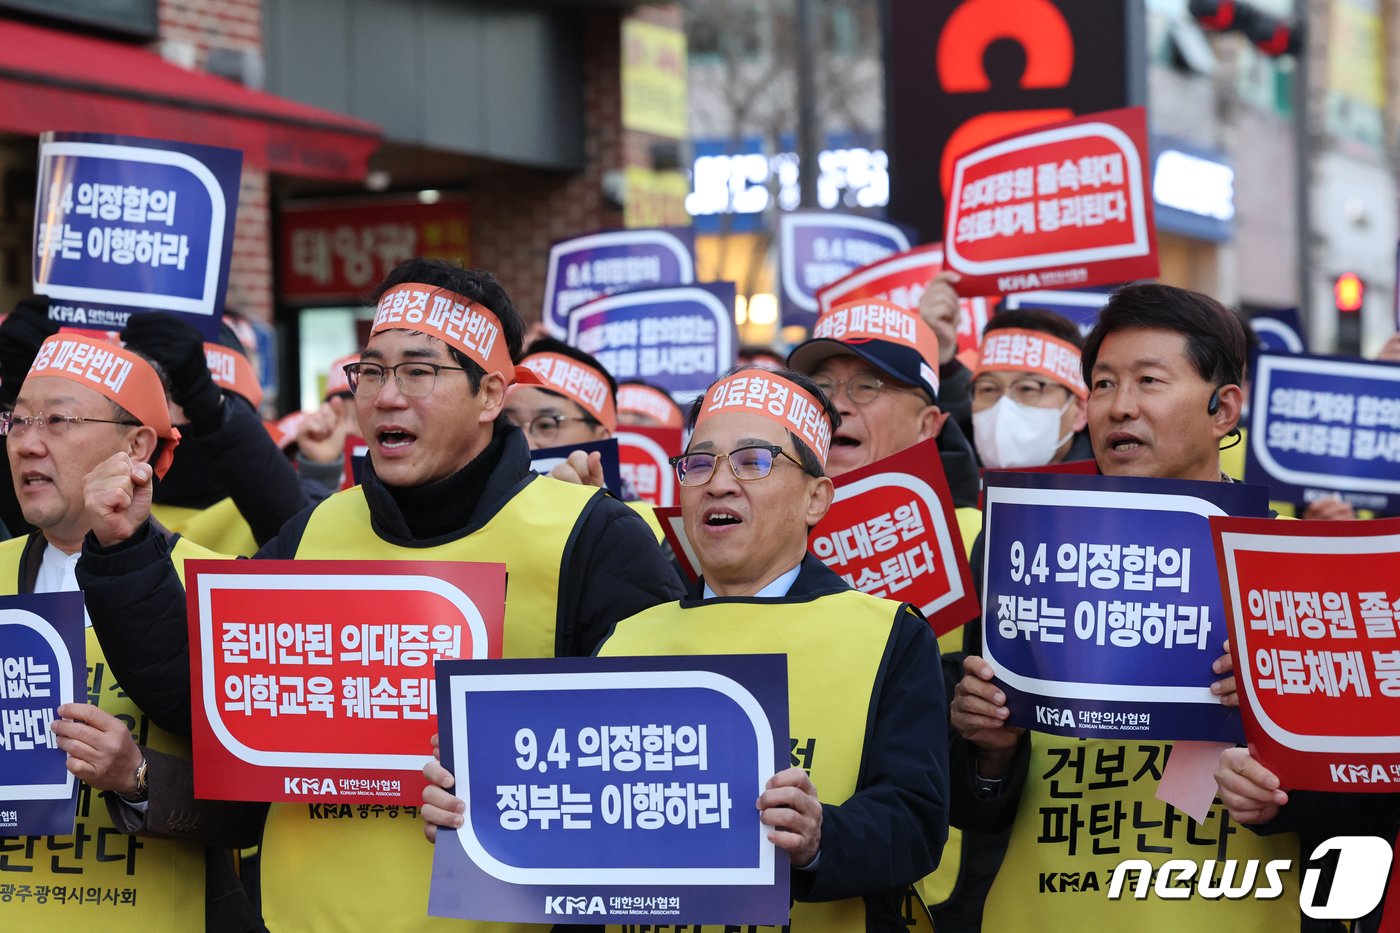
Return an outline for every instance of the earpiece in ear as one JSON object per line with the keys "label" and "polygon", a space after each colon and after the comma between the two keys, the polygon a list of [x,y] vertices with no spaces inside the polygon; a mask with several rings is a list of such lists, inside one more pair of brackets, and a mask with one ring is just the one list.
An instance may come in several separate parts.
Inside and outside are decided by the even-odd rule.
{"label": "earpiece in ear", "polygon": [[1220,389],[1216,388],[1213,392],[1208,402],[1207,410],[1208,414],[1213,416],[1218,412],[1220,405]]}

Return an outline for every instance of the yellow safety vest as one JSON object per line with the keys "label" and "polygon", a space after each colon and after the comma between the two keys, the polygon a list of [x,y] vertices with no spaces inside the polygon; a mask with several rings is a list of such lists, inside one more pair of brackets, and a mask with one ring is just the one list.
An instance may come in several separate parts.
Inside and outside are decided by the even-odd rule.
{"label": "yellow safety vest", "polygon": [[190,541],[223,555],[250,557],[258,550],[258,544],[250,527],[231,498],[225,498],[204,509],[191,508],[158,503],[152,505],[152,515],[165,528],[179,533]]}
{"label": "yellow safety vest", "polygon": [[[85,929],[147,933],[204,929],[205,919],[205,852],[202,846],[185,841],[126,835],[112,823],[105,803],[86,783],[80,783],[74,835],[65,836],[0,838],[0,927],[13,931]],[[89,628],[85,634],[88,701],[125,722],[140,745],[189,759],[189,741],[160,729],[123,693],[109,669],[96,634]],[[0,594],[17,595],[22,590],[22,557],[28,537],[0,542]],[[179,538],[171,554],[183,583],[183,559],[221,557]]]}
{"label": "yellow safety vest", "polygon": [[[763,604],[719,600],[683,607],[678,603],[661,604],[619,623],[598,651],[599,656],[664,656],[722,654],[786,654],[788,658],[789,721],[794,763],[807,769],[823,803],[840,804],[855,794],[882,660],[895,623],[906,610],[891,601],[850,590],[806,601]],[[794,902],[789,927],[795,933],[866,930],[865,904],[860,897],[831,902]],[[905,912],[913,929],[932,930],[925,909],[906,898]],[[707,929],[716,933],[728,928],[716,926]],[[689,929],[701,933],[708,928],[696,926]]]}
{"label": "yellow safety vest", "polygon": [[[1279,933],[1299,928],[1298,881],[1299,842],[1296,835],[1259,836],[1233,822],[1217,800],[1203,825],[1154,797],[1171,743],[1077,740],[1032,731],[1030,765],[1006,855],[986,901],[982,922],[985,930],[1196,931]],[[1131,893],[1136,874],[1128,875],[1120,899],[1110,900],[1107,893],[1115,865],[1127,859],[1144,859],[1157,868],[1169,859],[1187,859],[1199,867],[1204,860],[1217,860],[1213,877],[1219,882],[1222,860],[1288,859],[1294,868],[1282,875],[1286,891],[1275,899],[1204,899],[1193,888],[1190,899],[1160,899],[1150,885],[1145,901],[1136,901]],[[1261,861],[1258,884],[1265,885]]]}
{"label": "yellow safety vest", "polygon": [[[262,904],[265,923],[272,933],[331,931],[525,930],[539,927],[431,918],[426,914],[433,848],[424,841],[416,807],[272,803],[262,842]],[[526,484],[484,527],[453,541],[430,547],[404,547],[384,541],[373,532],[362,486],[339,492],[316,506],[295,553],[298,559],[479,561],[505,563],[509,573],[504,631],[504,657],[554,657],[560,569],[577,520],[599,489],[540,477]]]}

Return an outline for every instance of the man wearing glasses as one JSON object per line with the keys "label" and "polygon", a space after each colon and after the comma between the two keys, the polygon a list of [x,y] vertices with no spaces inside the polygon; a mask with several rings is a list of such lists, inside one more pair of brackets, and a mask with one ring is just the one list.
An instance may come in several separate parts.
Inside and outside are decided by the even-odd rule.
{"label": "man wearing glasses", "polygon": [[[379,288],[370,340],[357,362],[346,366],[360,426],[370,448],[360,486],[336,494],[294,519],[257,554],[257,558],[503,561],[511,578],[503,631],[506,658],[588,654],[616,621],[681,594],[679,580],[640,517],[600,490],[532,475],[524,433],[501,417],[509,385],[532,376],[514,365],[524,326],[494,276],[427,259],[402,262]],[[271,804],[263,832],[262,907],[269,930],[347,929],[381,930],[462,929],[461,924],[424,917],[432,854],[415,843],[412,820],[392,807],[345,820],[317,820],[308,805]],[[98,625],[100,613],[116,628],[131,598],[130,569],[164,564],[164,577],[143,584],[161,598],[161,638],[170,644],[185,645],[184,596],[147,531],[144,510],[125,504],[142,482],[117,462],[107,461],[90,477],[87,500],[95,531],[79,570]],[[126,678],[128,692],[158,689]],[[188,682],[182,720],[188,730]]]}
{"label": "man wearing glasses", "polygon": [[836,477],[892,455],[929,438],[938,438],[939,453],[956,507],[972,507],[978,502],[978,480],[975,461],[968,439],[938,406],[938,339],[917,314],[888,302],[873,299],[840,305],[822,314],[814,326],[813,338],[795,348],[787,360],[790,367],[811,376],[833,402],[841,416],[841,426],[833,437],[829,470]]}
{"label": "man wearing glasses", "polygon": [[[824,471],[830,439],[842,419],[813,382],[798,373],[749,367],[730,372],[696,401],[688,420],[695,430],[686,453],[674,459],[685,529],[703,574],[690,595],[620,622],[598,652],[601,656],[786,653],[794,766],[772,776],[755,801],[772,842],[789,853],[793,865],[792,931],[906,929],[912,883],[935,868],[946,832],[946,717],[937,645],[926,622],[914,607],[858,593],[806,551],[807,534],[829,509],[835,489]],[[436,762],[427,764],[423,814],[430,839],[440,826],[460,827],[463,803],[448,792],[452,777]]]}
{"label": "man wearing glasses", "polygon": [[[208,850],[208,887],[205,849],[189,842],[164,839],[126,840],[119,831],[121,809],[113,795],[154,810],[163,821],[167,800],[147,793],[167,772],[189,770],[187,741],[149,723],[145,712],[119,686],[95,631],[86,629],[88,703],[62,705],[52,728],[71,772],[90,787],[81,793],[74,833],[65,837],[0,839],[6,870],[23,873],[25,883],[61,890],[74,883],[135,891],[132,904],[63,901],[62,897],[18,899],[4,906],[8,929],[41,929],[46,926],[131,924],[150,929],[197,929],[238,930],[258,928],[226,851]],[[130,350],[83,335],[58,333],[42,342],[11,410],[0,412],[0,425],[22,515],[36,530],[29,536],[0,543],[0,592],[6,595],[77,591],[74,565],[89,527],[83,501],[85,474],[109,457],[118,457],[145,476],[164,476],[180,438],[171,421],[161,378],[148,361]],[[159,531],[179,558],[215,556],[184,538]],[[255,836],[225,844],[254,844]],[[95,791],[104,791],[110,807],[98,800]]]}
{"label": "man wearing glasses", "polygon": [[1083,340],[1076,324],[1055,313],[1031,309],[1019,309],[1001,312],[988,323],[972,383],[973,441],[982,464],[989,469],[1012,469],[1094,458],[1087,430],[1087,390],[1079,367]]}

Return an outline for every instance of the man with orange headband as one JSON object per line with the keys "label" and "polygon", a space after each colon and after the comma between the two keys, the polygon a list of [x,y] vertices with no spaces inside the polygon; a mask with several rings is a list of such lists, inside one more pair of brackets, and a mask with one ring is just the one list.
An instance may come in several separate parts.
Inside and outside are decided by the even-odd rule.
{"label": "man with orange headband", "polygon": [[[841,417],[812,381],[799,373],[745,367],[718,380],[691,409],[692,436],[688,451],[674,459],[685,529],[699,560],[702,577],[686,598],[647,610],[618,624],[598,653],[602,655],[787,654],[791,723],[795,764],[753,790],[770,840],[790,854],[794,898],[790,928],[794,933],[904,929],[914,903],[908,886],[935,867],[947,827],[946,718],[937,646],[927,623],[914,607],[858,593],[806,551],[808,532],[827,514],[835,489],[824,473],[830,441]],[[460,827],[465,805],[448,791],[454,780],[438,762],[425,766],[425,831],[432,839],[438,825]]]}
{"label": "man with orange headband", "polygon": [[984,467],[994,470],[1041,466],[1062,461],[1092,459],[1094,454],[1086,431],[1088,391],[1080,367],[1083,339],[1076,324],[1053,312],[1028,309],[1002,311],[988,322],[972,382],[972,417],[974,445]]}
{"label": "man with orange headband", "polygon": [[[524,431],[532,450],[559,447],[569,447],[610,438],[617,429],[616,381],[593,356],[555,339],[544,336],[531,343],[520,363],[534,375],[535,384],[515,384],[508,391],[503,417]],[[600,456],[576,451],[549,473],[553,478],[601,487],[603,480]]]}
{"label": "man with orange headband", "polygon": [[[532,374],[515,366],[523,327],[508,296],[492,276],[435,260],[413,259],[400,264],[379,287],[370,341],[347,373],[369,450],[360,485],[332,496],[291,521],[257,557],[327,560],[456,560],[506,563],[511,582],[505,609],[504,642],[508,658],[588,654],[618,620],[681,594],[680,582],[644,523],[634,512],[601,490],[532,475],[524,433],[501,417],[509,385]],[[420,930],[464,927],[425,916],[431,854],[415,838],[414,821],[391,807],[346,820],[321,820],[309,805],[276,803],[267,808],[262,837],[262,907],[267,927],[276,930]],[[144,480],[114,458],[97,467],[88,481],[88,508],[94,530],[79,569],[94,618],[120,619],[132,597],[130,567],[163,567],[163,579],[145,584],[146,602],[158,614],[162,644],[187,646],[184,594],[139,505]],[[134,697],[157,691],[160,685],[127,675],[125,686]],[[184,705],[165,709],[189,728],[188,680],[183,681]]]}
{"label": "man with orange headband", "polygon": [[[209,895],[211,929],[257,929],[256,918],[243,895],[227,852],[210,850],[206,890],[206,853],[199,845],[164,839],[128,840],[119,833],[120,811],[113,794],[153,809],[162,822],[170,804],[160,792],[147,796],[168,773],[188,769],[188,742],[155,726],[114,680],[110,669],[122,652],[149,648],[119,645],[104,655],[107,644],[91,626],[86,634],[89,703],[63,705],[52,728],[69,757],[68,769],[85,783],[72,836],[0,840],[4,871],[23,872],[24,883],[62,890],[72,886],[133,891],[129,904],[89,898],[77,903],[57,897],[18,899],[4,906],[8,929],[38,929],[93,925],[108,929],[202,929]],[[171,424],[161,377],[146,359],[122,347],[86,335],[62,333],[50,337],[41,345],[11,410],[0,412],[0,428],[24,519],[38,530],[28,536],[0,543],[0,593],[8,595],[78,590],[74,569],[88,526],[83,499],[85,474],[111,456],[145,477],[166,472],[180,436]],[[178,558],[215,556],[178,536],[162,533]],[[96,800],[90,789],[106,792],[111,808]]]}
{"label": "man with orange headband", "polygon": [[680,408],[669,394],[645,382],[637,380],[629,380],[621,383],[617,395],[618,420],[620,425],[628,426],[681,428],[685,418]]}

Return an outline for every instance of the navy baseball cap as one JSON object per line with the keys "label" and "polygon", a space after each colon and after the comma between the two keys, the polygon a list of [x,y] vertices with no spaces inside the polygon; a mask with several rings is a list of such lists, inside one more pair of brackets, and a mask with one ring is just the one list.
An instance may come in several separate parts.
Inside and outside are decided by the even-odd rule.
{"label": "navy baseball cap", "polygon": [[821,315],[814,326],[812,338],[794,348],[787,360],[788,368],[810,375],[828,358],[839,355],[854,355],[898,382],[925,390],[933,404],[937,404],[939,383],[938,368],[939,358],[937,337],[915,310],[906,309],[887,301],[866,299],[835,306]]}

